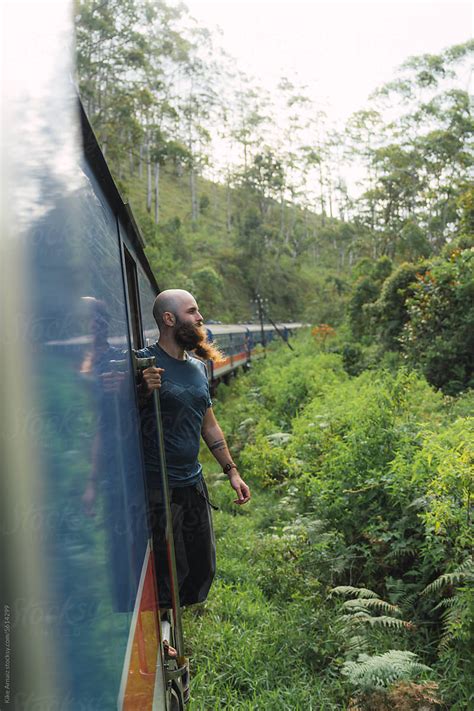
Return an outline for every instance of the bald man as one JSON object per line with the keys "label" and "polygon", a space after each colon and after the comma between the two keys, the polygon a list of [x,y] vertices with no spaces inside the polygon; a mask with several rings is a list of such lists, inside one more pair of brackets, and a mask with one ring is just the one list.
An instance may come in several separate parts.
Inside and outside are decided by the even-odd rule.
{"label": "bald man", "polygon": [[[201,436],[227,476],[236,495],[235,504],[242,505],[250,500],[250,490],[241,477],[228,449],[224,435],[213,413],[206,368],[202,359],[217,359],[220,353],[207,341],[202,317],[194,297],[188,291],[174,289],[161,292],[154,302],[153,314],[160,331],[159,342],[137,352],[138,357],[155,357],[157,366],[144,371],[139,393],[153,536],[155,561],[159,586],[160,608],[171,608],[164,529],[164,508],[161,493],[159,455],[156,439],[156,427],[151,395],[154,390],[159,388],[164,432],[165,452],[171,496],[171,504],[181,605],[189,605],[206,600],[215,572],[215,543],[210,512],[211,505],[198,458]],[[189,352],[194,352],[199,358],[193,357]]]}

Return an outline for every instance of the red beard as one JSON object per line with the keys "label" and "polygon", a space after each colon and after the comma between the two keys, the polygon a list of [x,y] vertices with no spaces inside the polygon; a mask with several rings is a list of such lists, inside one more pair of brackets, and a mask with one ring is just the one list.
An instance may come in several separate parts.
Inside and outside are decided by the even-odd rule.
{"label": "red beard", "polygon": [[216,363],[222,362],[224,357],[220,350],[211,343],[208,343],[206,329],[202,326],[197,326],[178,320],[175,331],[175,339],[178,344],[186,350],[192,350],[200,358],[204,360],[211,360]]}

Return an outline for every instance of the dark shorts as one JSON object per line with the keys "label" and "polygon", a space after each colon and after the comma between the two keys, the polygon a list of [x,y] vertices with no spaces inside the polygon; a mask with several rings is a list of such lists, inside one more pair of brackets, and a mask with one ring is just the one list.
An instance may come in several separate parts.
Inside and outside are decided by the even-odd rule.
{"label": "dark shorts", "polygon": [[[181,607],[205,601],[215,575],[216,563],[216,553],[210,506],[205,482],[201,480],[197,485],[179,488],[171,488],[170,493],[174,540]],[[165,537],[165,510],[160,489],[149,489],[150,519],[153,541],[153,552],[158,585],[158,595],[160,608],[172,608],[171,600],[167,553]]]}

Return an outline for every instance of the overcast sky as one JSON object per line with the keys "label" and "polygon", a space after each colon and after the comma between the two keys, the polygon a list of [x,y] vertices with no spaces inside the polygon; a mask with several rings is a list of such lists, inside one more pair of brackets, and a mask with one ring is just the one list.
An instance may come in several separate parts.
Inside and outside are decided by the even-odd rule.
{"label": "overcast sky", "polygon": [[343,121],[353,112],[364,107],[368,95],[378,86],[394,77],[396,67],[409,56],[424,53],[436,53],[448,46],[468,40],[473,34],[473,3],[465,0],[440,1],[426,0],[380,0],[376,2],[362,2],[342,0],[215,0],[184,0],[190,11],[200,24],[212,29],[219,25],[223,33],[219,44],[237,59],[238,67],[257,78],[263,86],[271,90],[282,76],[309,86],[309,94],[336,120]]}

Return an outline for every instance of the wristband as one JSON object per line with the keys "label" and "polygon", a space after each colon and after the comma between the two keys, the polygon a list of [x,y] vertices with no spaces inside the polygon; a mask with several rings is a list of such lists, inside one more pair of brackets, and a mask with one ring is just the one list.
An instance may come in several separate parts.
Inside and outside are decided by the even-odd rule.
{"label": "wristband", "polygon": [[237,469],[237,465],[233,463],[227,463],[223,468],[223,472],[226,474],[228,474],[231,470],[233,468]]}

